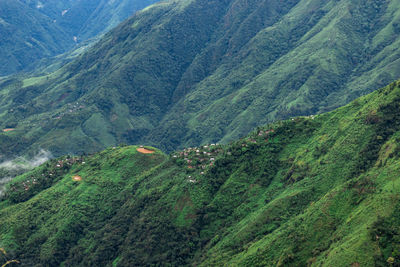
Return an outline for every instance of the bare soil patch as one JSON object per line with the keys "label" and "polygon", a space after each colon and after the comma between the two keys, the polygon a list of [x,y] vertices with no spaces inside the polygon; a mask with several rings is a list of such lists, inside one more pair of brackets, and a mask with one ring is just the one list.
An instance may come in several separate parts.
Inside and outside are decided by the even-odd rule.
{"label": "bare soil patch", "polygon": [[13,128],[6,128],[8,129],[3,129],[3,132],[10,132],[16,130]]}
{"label": "bare soil patch", "polygon": [[82,181],[82,177],[77,175],[75,177],[74,175],[72,179],[75,181]]}
{"label": "bare soil patch", "polygon": [[154,150],[150,150],[145,148],[137,148],[137,151],[144,154],[151,154],[156,152]]}

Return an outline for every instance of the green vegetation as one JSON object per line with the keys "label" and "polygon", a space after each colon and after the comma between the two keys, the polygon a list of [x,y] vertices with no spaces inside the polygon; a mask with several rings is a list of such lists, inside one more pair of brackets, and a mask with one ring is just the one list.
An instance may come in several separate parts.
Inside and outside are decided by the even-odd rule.
{"label": "green vegetation", "polygon": [[[0,265],[5,266],[382,266],[400,266],[400,85],[398,81],[369,95],[358,98],[398,77],[400,1],[366,0],[289,0],[226,0],[222,1],[178,0],[158,3],[136,14],[103,37],[83,54],[80,48],[59,58],[76,57],[72,62],[54,71],[62,61],[48,67],[49,72],[37,76],[21,75],[0,78],[0,156],[4,159],[21,155],[32,155],[43,147],[58,157],[22,175],[20,169],[0,169],[0,177],[18,176],[9,183],[0,198],[0,249]],[[72,35],[84,39],[100,32],[127,15],[128,6],[135,9],[152,1],[103,1],[97,6],[85,1],[47,1],[49,9],[33,6],[35,2],[7,1],[0,2],[0,46],[9,63],[0,67],[0,73],[8,74],[43,56],[55,55],[73,45]],[[172,154],[168,155],[152,147],[125,146],[120,143],[154,145]],[[11,32],[29,39],[10,44]],[[26,28],[14,22],[20,17],[27,17]],[[55,22],[49,18],[67,9],[66,13]],[[355,100],[349,104],[328,113],[323,113]]]}
{"label": "green vegetation", "polygon": [[77,48],[77,44],[88,40],[111,29],[130,16],[136,11],[141,9],[155,2],[155,0],[137,0],[133,1],[127,0],[108,1],[92,0],[75,1],[73,0],[19,1],[13,0],[2,0],[0,4],[0,48],[2,52],[0,55],[0,77],[18,72],[22,70],[37,70],[37,60],[46,59],[65,52],[70,49]]}
{"label": "green vegetation", "polygon": [[7,257],[7,252],[2,248],[0,248],[0,254],[2,258],[2,261],[6,261],[0,266],[3,267],[4,267],[13,263],[21,263],[17,260],[8,260]]}
{"label": "green vegetation", "polygon": [[111,148],[99,153],[77,157],[64,157],[50,161],[37,168],[14,179],[0,202],[0,247],[7,249],[10,258],[20,259],[21,266],[183,266],[187,265],[202,266],[398,266],[400,262],[399,247],[400,193],[400,119],[400,81],[390,85],[331,112],[315,116],[299,117],[262,126],[243,138],[226,145],[214,144],[190,148],[167,155],[151,147],[143,147],[155,153],[141,154],[138,146],[123,146]]}
{"label": "green vegetation", "polygon": [[17,76],[0,80],[0,127],[16,126],[17,132],[0,135],[1,153],[6,154],[16,138],[25,145],[17,145],[14,154],[33,153],[39,147],[49,150],[57,156],[98,151],[120,143],[134,144],[141,143],[156,146],[167,152],[213,142],[228,143],[245,135],[255,127],[293,116],[319,114],[343,105],[399,78],[400,70],[397,66],[400,32],[396,21],[400,14],[400,1],[366,0],[349,1],[294,0],[288,1],[271,0],[253,1],[235,0],[217,1],[179,0],[158,3],[136,14],[106,35],[72,62],[54,72],[41,74],[37,77]]}

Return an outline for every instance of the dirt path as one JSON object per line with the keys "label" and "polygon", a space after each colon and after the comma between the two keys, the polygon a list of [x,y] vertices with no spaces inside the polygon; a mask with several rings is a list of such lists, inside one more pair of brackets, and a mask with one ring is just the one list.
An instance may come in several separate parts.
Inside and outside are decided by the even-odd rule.
{"label": "dirt path", "polygon": [[144,148],[137,148],[137,151],[144,154],[150,154],[155,153],[155,151]]}
{"label": "dirt path", "polygon": [[8,132],[16,130],[13,128],[6,128],[8,129],[3,129],[3,132]]}

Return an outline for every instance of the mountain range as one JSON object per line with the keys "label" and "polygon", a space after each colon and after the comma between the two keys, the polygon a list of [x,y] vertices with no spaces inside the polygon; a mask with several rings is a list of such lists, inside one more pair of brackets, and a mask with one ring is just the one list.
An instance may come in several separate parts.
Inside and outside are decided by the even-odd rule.
{"label": "mountain range", "polygon": [[156,1],[152,0],[119,0],[115,1],[97,0],[82,0],[78,1],[70,0],[1,0],[0,5],[0,48],[2,52],[0,56],[0,76],[12,74],[22,70],[33,70],[38,60],[55,56],[75,47],[79,44],[111,29],[137,11]]}
{"label": "mountain range", "polygon": [[206,143],[225,143],[244,136],[256,126],[293,116],[317,114],[332,110],[393,81],[399,76],[399,39],[398,22],[400,7],[399,1],[367,0],[349,1],[293,0],[289,1],[267,0],[258,1],[240,0],[208,1],[200,0],[163,1],[137,13],[114,29],[72,62],[55,71],[36,76],[17,75],[0,80],[0,124],[3,129],[11,128],[16,130],[0,135],[1,154],[17,153],[21,154],[32,153],[40,148],[48,149],[57,156],[69,153],[91,153],[120,143],[153,145],[166,152]]}
{"label": "mountain range", "polygon": [[168,1],[88,0],[1,0],[0,8],[0,80],[0,266],[372,266],[400,266],[400,121],[399,38],[400,0],[172,0]]}

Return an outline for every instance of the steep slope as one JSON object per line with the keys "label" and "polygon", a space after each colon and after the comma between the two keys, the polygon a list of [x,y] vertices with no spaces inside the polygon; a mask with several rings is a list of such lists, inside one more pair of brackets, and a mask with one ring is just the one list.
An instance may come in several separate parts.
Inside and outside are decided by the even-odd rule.
{"label": "steep slope", "polygon": [[5,0],[0,2],[0,48],[2,52],[0,56],[0,76],[2,76],[13,73],[18,70],[20,70],[31,62],[45,56],[51,56],[60,51],[63,51],[72,45],[73,41],[49,18],[36,10],[28,8],[25,4],[17,0]]}
{"label": "steep slope", "polygon": [[51,57],[64,52],[74,47],[79,43],[111,29],[137,11],[156,1],[154,0],[135,0],[131,1],[125,0],[110,1],[100,0],[85,0],[81,1],[65,0],[44,0],[40,1],[22,0],[2,0],[0,4],[0,48],[2,52],[0,56],[0,76],[8,75],[27,68],[31,69],[36,66],[31,64],[39,59]]}
{"label": "steep slope", "polygon": [[38,77],[13,77],[0,82],[1,105],[0,126],[18,129],[14,132],[0,136],[1,144],[17,138],[24,144],[14,152],[24,153],[43,146],[57,155],[87,151],[95,151],[120,143],[146,143],[170,151],[180,147],[216,142],[227,142],[244,135],[256,126],[293,116],[315,114],[333,109],[396,79],[399,75],[398,60],[400,54],[398,49],[399,35],[397,28],[400,11],[400,1],[366,0],[349,1],[293,0],[289,1],[267,0],[260,1],[230,0],[220,1],[181,0],[159,3],[137,14],[108,34],[91,49],[72,63],[55,72]]}
{"label": "steep slope", "polygon": [[55,0],[45,0],[39,1],[21,0],[33,9],[39,10],[40,12],[53,19],[53,22],[65,31],[71,39],[75,36],[77,42],[83,41],[110,30],[116,26],[122,21],[134,14],[134,13],[157,1],[154,0],[119,0],[115,1],[97,0],[80,0],[82,1],[66,0],[61,1]]}
{"label": "steep slope", "polygon": [[141,152],[155,152],[148,154],[138,152],[139,147],[126,147],[112,148],[91,156],[55,160],[15,179],[0,203],[0,246],[7,250],[10,258],[20,259],[21,266],[44,265],[88,266],[148,266],[152,265],[241,266],[382,266],[399,264],[400,208],[399,150],[400,130],[400,81],[331,112],[317,116],[301,117],[260,127],[249,135],[228,145],[214,145],[191,148],[173,153],[168,157],[151,148],[142,148]]}
{"label": "steep slope", "polygon": [[[241,136],[257,125],[292,116],[314,114],[338,107],[361,95],[365,94],[398,78],[399,74],[397,66],[399,55],[396,44],[399,40],[399,36],[395,29],[400,2],[374,1],[296,1],[294,6],[278,21],[271,23],[266,22],[242,47],[240,36],[248,34],[249,28],[253,28],[255,18],[242,24],[232,37],[216,40],[216,46],[205,51],[189,68],[181,84],[189,94],[179,101],[152,133],[150,140],[174,145],[163,136],[166,129],[178,127],[180,121],[185,121],[186,130],[177,137],[187,144],[216,141],[227,141]],[[199,70],[215,57],[222,61],[203,77],[199,76]],[[255,6],[253,12],[260,14],[271,4],[267,1],[264,6]],[[225,28],[221,24],[222,32],[226,32]],[[201,81],[195,84],[191,81]]]}

